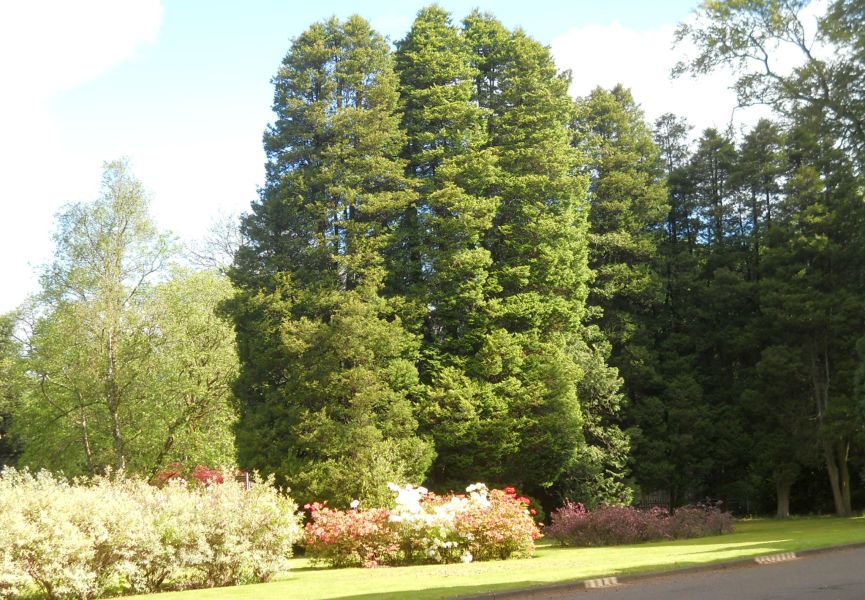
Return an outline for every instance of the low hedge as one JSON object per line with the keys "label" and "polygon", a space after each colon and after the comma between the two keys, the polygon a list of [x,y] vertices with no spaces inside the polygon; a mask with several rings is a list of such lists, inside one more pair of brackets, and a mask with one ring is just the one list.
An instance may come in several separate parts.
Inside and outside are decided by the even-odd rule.
{"label": "low hedge", "polygon": [[70,481],[44,471],[36,474],[7,468],[0,475],[0,597],[21,597],[35,591],[49,598],[95,598],[103,595],[218,586],[264,581],[287,568],[293,545],[303,533],[294,502],[276,489],[272,480],[258,480],[249,488],[230,480],[220,484],[189,483],[181,479],[168,481],[159,488],[141,479],[120,475]]}
{"label": "low hedge", "polygon": [[717,506],[705,504],[680,507],[673,514],[662,508],[642,510],[633,507],[603,506],[589,512],[581,503],[567,502],[564,506],[551,513],[551,524],[545,530],[545,534],[565,546],[600,546],[630,544],[656,540],[690,538],[733,532],[734,519],[729,512],[722,512]]}

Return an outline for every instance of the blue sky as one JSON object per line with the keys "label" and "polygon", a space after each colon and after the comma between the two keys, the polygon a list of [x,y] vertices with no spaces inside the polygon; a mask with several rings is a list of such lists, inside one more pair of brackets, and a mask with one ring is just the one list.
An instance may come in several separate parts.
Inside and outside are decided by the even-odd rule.
{"label": "blue sky", "polygon": [[[92,199],[97,195],[103,161],[128,155],[136,174],[151,192],[153,213],[159,224],[187,241],[201,236],[216,216],[247,210],[263,177],[262,131],[270,120],[271,80],[292,39],[314,21],[359,12],[392,41],[402,37],[423,2],[324,2],[177,0],[34,0],[0,5],[0,68],[7,93],[0,95],[0,199],[3,210],[0,232],[0,312],[10,310],[36,289],[32,267],[50,259],[52,216],[64,203]],[[721,81],[670,83],[667,77],[673,56],[670,50],[672,28],[695,8],[696,0],[527,2],[489,1],[481,2],[440,1],[459,20],[475,7],[492,12],[508,26],[519,26],[552,48],[560,67],[574,70],[573,94],[584,94],[597,85],[611,86],[620,81],[632,87],[650,119],[667,110],[688,116],[698,127],[726,123],[734,102]]]}

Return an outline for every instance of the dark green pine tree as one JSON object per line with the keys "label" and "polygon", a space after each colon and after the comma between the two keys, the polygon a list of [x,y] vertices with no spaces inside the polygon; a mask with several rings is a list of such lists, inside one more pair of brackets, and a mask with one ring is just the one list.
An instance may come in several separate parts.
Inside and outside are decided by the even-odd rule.
{"label": "dark green pine tree", "polygon": [[274,80],[276,121],[265,134],[267,183],[242,225],[248,242],[238,251],[231,274],[239,290],[227,309],[235,320],[242,371],[236,387],[241,416],[236,430],[240,466],[278,474],[299,500],[330,500],[344,505],[354,498],[378,503],[388,498],[387,481],[422,481],[432,459],[431,445],[418,437],[413,402],[418,392],[418,341],[395,315],[395,303],[381,294],[385,273],[383,254],[399,217],[416,198],[399,157],[405,139],[399,129],[398,84],[387,42],[356,15],[341,23],[335,19],[313,25],[295,40]]}
{"label": "dark green pine tree", "polygon": [[635,479],[644,494],[667,493],[671,506],[678,506],[700,492],[710,465],[710,453],[703,450],[703,441],[712,427],[696,368],[698,358],[692,333],[698,324],[696,309],[702,299],[699,277],[702,260],[699,238],[700,224],[694,183],[690,168],[691,154],[688,143],[689,127],[685,121],[668,113],[655,122],[655,137],[664,166],[670,207],[664,234],[656,259],[656,269],[663,281],[663,303],[654,320],[655,341],[652,351],[642,363],[633,363],[640,386],[629,388],[629,403],[623,412],[632,437],[632,467]]}
{"label": "dark green pine tree", "polygon": [[781,197],[782,185],[781,178],[786,168],[783,150],[783,136],[778,125],[766,119],[761,119],[745,137],[739,151],[739,156],[733,174],[733,182],[745,196],[741,200],[744,216],[742,228],[748,233],[742,236],[744,241],[748,243],[747,276],[750,280],[759,279],[761,254],[767,232],[772,225],[773,217]]}
{"label": "dark green pine tree", "polygon": [[[574,145],[585,155],[586,173],[590,178],[589,198],[590,204],[589,264],[594,274],[589,297],[590,321],[596,325],[595,335],[584,334],[594,350],[586,355],[595,363],[587,366],[586,384],[591,384],[591,389],[582,389],[580,394],[587,443],[586,456],[580,464],[594,464],[593,474],[583,486],[581,498],[620,503],[630,499],[623,482],[626,475],[630,441],[619,427],[622,395],[618,390],[623,376],[626,397],[636,397],[651,393],[652,380],[657,361],[654,351],[656,316],[662,303],[662,286],[655,259],[668,209],[660,152],[646,123],[629,90],[618,86],[609,91],[597,87],[588,97],[577,99],[573,131]],[[605,366],[604,354],[612,367]]]}
{"label": "dark green pine tree", "polygon": [[595,275],[590,289],[589,304],[603,311],[595,320],[614,345],[613,364],[623,371],[628,382],[627,363],[634,361],[625,355],[636,343],[641,349],[646,343],[646,317],[656,311],[662,300],[662,287],[654,262],[669,209],[660,152],[639,108],[628,90],[620,85],[609,91],[597,87],[589,96],[578,100],[574,131],[574,143],[586,156],[587,171],[591,178],[589,193],[590,248],[589,263]]}
{"label": "dark green pine tree", "polygon": [[572,351],[583,374],[577,387],[582,419],[582,427],[585,443],[578,448],[576,458],[563,472],[551,490],[560,502],[569,499],[581,502],[590,508],[603,504],[630,504],[633,499],[632,482],[629,477],[631,452],[631,436],[621,428],[622,410],[626,403],[622,392],[623,382],[618,370],[610,365],[611,345],[596,324],[584,327],[580,338],[574,344]]}
{"label": "dark green pine tree", "polygon": [[[408,173],[418,184],[419,199],[402,214],[398,236],[392,246],[391,294],[407,294],[408,304],[422,314],[417,327],[424,341],[420,375],[429,388],[422,426],[435,438],[439,457],[431,472],[432,484],[444,487],[461,487],[469,480],[498,480],[498,472],[488,473],[478,457],[513,452],[509,439],[503,442],[498,414],[485,413],[484,401],[492,397],[487,382],[479,381],[467,367],[481,349],[491,328],[488,306],[496,282],[490,275],[492,256],[482,243],[492,226],[498,200],[492,190],[496,182],[495,155],[487,146],[486,112],[474,99],[475,70],[463,32],[451,24],[449,15],[437,6],[421,10],[406,38],[397,44],[397,71],[400,77]],[[457,448],[450,443],[459,439]]]}
{"label": "dark green pine tree", "polygon": [[[740,407],[750,439],[747,461],[752,486],[753,510],[768,511],[775,496],[775,517],[784,518],[790,515],[791,489],[804,466],[815,468],[815,437],[807,422],[809,418],[808,383],[800,357],[784,348],[774,319],[765,314],[762,279],[766,243],[783,198],[783,179],[786,169],[783,134],[777,124],[762,118],[745,136],[740,146],[732,178],[733,184],[738,190],[738,210],[741,216],[738,239],[739,289],[732,304],[736,314],[732,319],[723,319],[734,327],[721,326],[722,333],[737,345],[740,364],[737,379],[745,385],[740,397]],[[739,305],[735,300],[747,298],[751,307]],[[743,326],[741,316],[746,316],[751,321]]]}
{"label": "dark green pine tree", "polygon": [[491,255],[489,299],[484,305],[485,333],[476,343],[477,353],[466,358],[462,372],[450,370],[438,377],[431,393],[431,413],[436,422],[438,459],[433,472],[441,481],[482,478],[497,482],[517,484],[534,494],[544,494],[576,457],[583,442],[577,386],[582,374],[571,347],[579,338],[587,289],[587,269],[585,179],[578,176],[577,152],[570,146],[568,125],[572,109],[567,77],[559,74],[547,49],[519,31],[511,33],[490,16],[473,13],[464,22],[465,38],[472,51],[474,99],[485,112],[487,146],[497,159],[498,172],[493,185],[480,196],[495,194],[499,199],[492,227],[484,234],[482,245]]}
{"label": "dark green pine tree", "polygon": [[854,384],[857,365],[856,344],[863,328],[865,280],[861,240],[865,217],[861,188],[849,156],[839,149],[819,111],[806,107],[798,113],[787,136],[786,151],[789,169],[786,175],[785,193],[767,237],[761,284],[761,303],[769,334],[775,342],[790,358],[784,366],[787,379],[803,381],[799,394],[786,400],[791,403],[798,402],[809,407],[810,438],[816,440],[822,464],[828,477],[835,513],[842,517],[852,514],[851,472],[848,462],[853,442],[861,426],[854,400]]}

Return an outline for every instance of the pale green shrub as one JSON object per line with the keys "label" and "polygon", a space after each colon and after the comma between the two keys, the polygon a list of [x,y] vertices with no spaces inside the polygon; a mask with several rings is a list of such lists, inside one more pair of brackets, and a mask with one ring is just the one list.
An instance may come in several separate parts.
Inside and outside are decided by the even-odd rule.
{"label": "pale green shrub", "polygon": [[211,485],[191,485],[179,479],[157,489],[142,480],[118,475],[71,482],[44,472],[35,475],[9,469],[0,474],[0,596],[17,597],[37,588],[50,598],[93,598],[111,592],[143,592],[163,589],[213,586],[268,580],[277,572],[287,570],[293,543],[302,536],[295,503],[277,491],[272,480],[256,480],[250,491],[233,481]]}

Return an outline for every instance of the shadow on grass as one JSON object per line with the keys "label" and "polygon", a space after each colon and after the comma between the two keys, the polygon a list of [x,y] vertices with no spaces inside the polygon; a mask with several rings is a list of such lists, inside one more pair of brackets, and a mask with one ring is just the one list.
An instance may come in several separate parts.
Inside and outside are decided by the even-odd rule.
{"label": "shadow on grass", "polygon": [[[772,540],[774,541],[743,543],[733,543],[720,548],[716,548],[709,550],[697,550],[693,552],[689,552],[685,555],[692,555],[715,554],[723,552],[737,551],[748,551],[754,549],[763,547],[767,550],[772,549],[771,547],[776,547],[780,552],[781,548],[777,546],[790,540]],[[747,556],[756,556],[749,552]],[[693,544],[699,548],[700,544]]]}

